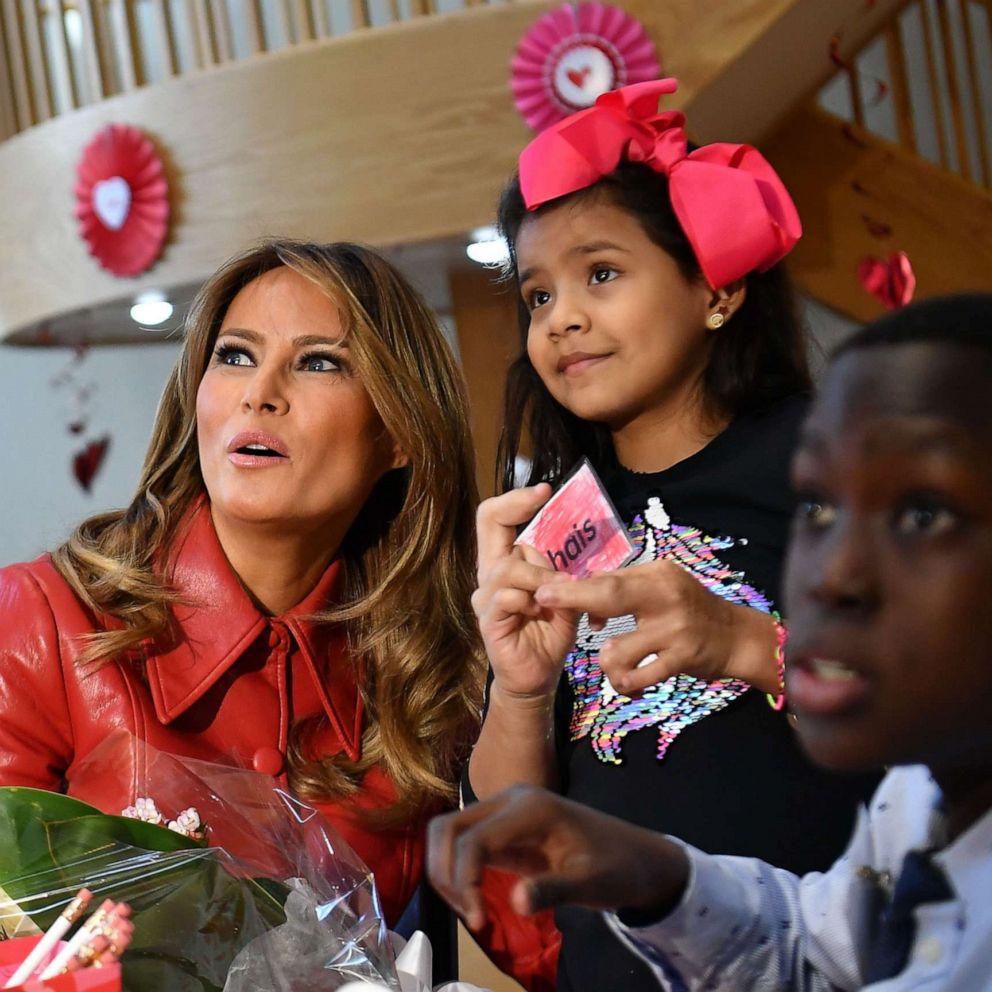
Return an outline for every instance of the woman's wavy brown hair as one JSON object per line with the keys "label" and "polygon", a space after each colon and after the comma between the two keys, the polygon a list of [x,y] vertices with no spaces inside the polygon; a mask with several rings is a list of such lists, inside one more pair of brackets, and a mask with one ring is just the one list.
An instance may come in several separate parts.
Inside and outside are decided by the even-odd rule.
{"label": "woman's wavy brown hair", "polygon": [[456,776],[478,722],[484,662],[469,598],[474,585],[476,484],[463,381],[437,321],[421,297],[387,261],[368,248],[348,243],[320,244],[280,240],[265,242],[228,261],[200,290],[186,319],[184,348],[165,388],[135,497],[127,508],[88,518],[52,556],[57,568],[86,606],[110,622],[92,638],[83,663],[142,656],[146,644],[171,635],[173,606],[180,597],[167,583],[167,562],[185,516],[204,490],[197,451],[195,397],[228,306],[243,287],[268,270],[285,265],[319,286],[340,309],[354,366],[390,435],[410,460],[406,467],[389,472],[378,485],[339,550],[345,574],[343,602],[319,621],[345,624],[353,657],[365,663],[362,684],[367,714],[360,760],[352,762],[340,754],[318,761],[307,760],[305,745],[315,727],[307,720],[295,725],[289,753],[290,784],[303,798],[344,799],[358,791],[364,772],[379,763],[396,784],[399,802],[384,814],[369,814],[365,819],[387,826],[426,806],[454,801]]}

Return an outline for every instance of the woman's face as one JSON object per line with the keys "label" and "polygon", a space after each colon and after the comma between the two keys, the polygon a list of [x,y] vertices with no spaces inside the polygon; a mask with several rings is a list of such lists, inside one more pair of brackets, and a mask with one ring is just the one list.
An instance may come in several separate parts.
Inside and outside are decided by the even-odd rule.
{"label": "woman's face", "polygon": [[255,279],[236,295],[224,317],[210,361],[198,389],[196,411],[200,466],[218,530],[247,525],[276,525],[285,533],[320,534],[336,549],[380,477],[407,462],[389,436],[352,364],[338,308],[316,285],[289,268],[279,266]]}

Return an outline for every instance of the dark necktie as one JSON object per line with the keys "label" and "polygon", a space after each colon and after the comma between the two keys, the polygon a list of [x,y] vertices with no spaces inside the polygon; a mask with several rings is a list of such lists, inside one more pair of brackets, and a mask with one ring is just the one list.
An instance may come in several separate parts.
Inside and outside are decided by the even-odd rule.
{"label": "dark necktie", "polygon": [[941,869],[933,861],[930,852],[910,851],[906,855],[891,898],[880,915],[877,931],[871,949],[866,979],[869,984],[893,977],[901,973],[905,967],[915,938],[916,924],[914,909],[922,904],[942,902],[955,897]]}

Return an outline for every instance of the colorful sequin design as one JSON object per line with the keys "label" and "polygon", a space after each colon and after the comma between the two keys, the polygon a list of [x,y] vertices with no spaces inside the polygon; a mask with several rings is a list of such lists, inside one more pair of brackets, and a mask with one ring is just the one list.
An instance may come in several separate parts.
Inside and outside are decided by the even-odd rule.
{"label": "colorful sequin design", "polygon": [[[585,616],[580,621],[575,647],[566,660],[565,671],[575,697],[570,732],[573,743],[589,736],[595,756],[606,763],[622,764],[622,741],[630,733],[650,727],[658,727],[657,758],[662,759],[680,731],[725,707],[748,690],[749,684],[735,679],[707,681],[680,674],[647,689],[639,700],[617,693],[603,674],[598,661],[600,645],[609,637],[636,629],[633,616],[612,619],[602,631],[590,630]],[[639,553],[630,565],[644,564],[662,557],[673,560],[696,576],[707,588],[731,602],[770,612],[773,605],[763,593],[746,582],[743,572],[732,570],[716,553],[747,543],[744,539],[705,536],[698,528],[672,523],[659,497],[651,497],[643,514],[636,514],[628,530]]]}

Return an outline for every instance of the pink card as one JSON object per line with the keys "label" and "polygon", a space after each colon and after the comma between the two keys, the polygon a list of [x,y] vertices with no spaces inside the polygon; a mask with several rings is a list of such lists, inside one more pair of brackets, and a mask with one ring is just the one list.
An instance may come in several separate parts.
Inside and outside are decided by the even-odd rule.
{"label": "pink card", "polygon": [[579,466],[538,512],[516,539],[515,544],[525,544],[544,554],[553,569],[584,578],[594,573],[619,568],[633,557],[635,549],[603,486],[588,460],[584,459]]}
{"label": "pink card", "polygon": [[[34,978],[12,987],[12,992],[121,992],[121,966],[115,963],[104,967],[85,967],[44,980]],[[0,941],[0,983],[5,982],[40,940],[41,935]],[[46,963],[65,942],[59,942],[48,959],[43,959]]]}

